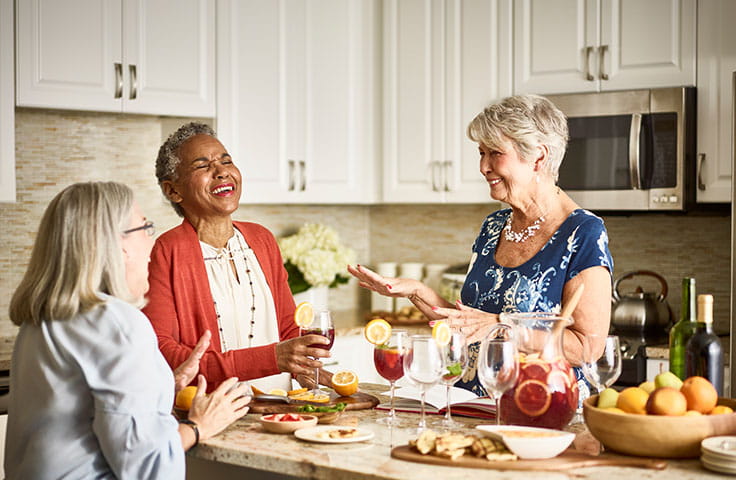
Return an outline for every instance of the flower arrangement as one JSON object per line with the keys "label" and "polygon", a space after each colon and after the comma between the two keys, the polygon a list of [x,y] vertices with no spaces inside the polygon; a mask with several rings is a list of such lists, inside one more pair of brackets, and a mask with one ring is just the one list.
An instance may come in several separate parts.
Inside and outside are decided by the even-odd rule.
{"label": "flower arrangement", "polygon": [[281,238],[278,242],[284,261],[284,265],[289,276],[288,281],[292,294],[301,293],[313,287],[326,286],[330,288],[334,288],[341,284],[347,283],[349,277],[346,271],[346,265],[354,262],[355,255],[354,251],[341,245],[338,233],[332,228],[321,224],[307,223],[300,228],[296,234]]}

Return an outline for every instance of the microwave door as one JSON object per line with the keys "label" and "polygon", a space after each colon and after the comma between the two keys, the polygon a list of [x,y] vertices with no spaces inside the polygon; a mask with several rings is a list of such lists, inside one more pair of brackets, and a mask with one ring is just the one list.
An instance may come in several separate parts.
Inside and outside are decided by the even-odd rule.
{"label": "microwave door", "polygon": [[631,182],[631,188],[635,190],[640,190],[642,189],[640,161],[640,144],[642,120],[642,114],[633,114],[631,118],[631,124],[629,140],[629,171]]}

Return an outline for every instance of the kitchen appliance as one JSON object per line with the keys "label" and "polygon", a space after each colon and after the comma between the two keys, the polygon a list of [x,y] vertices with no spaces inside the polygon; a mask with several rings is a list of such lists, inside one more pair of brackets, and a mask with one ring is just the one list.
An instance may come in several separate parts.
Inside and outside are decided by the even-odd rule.
{"label": "kitchen appliance", "polygon": [[585,208],[595,210],[686,210],[695,200],[695,94],[695,87],[670,88],[547,96],[568,116],[570,136],[568,147],[560,168],[558,184],[578,203]]}
{"label": "kitchen appliance", "polygon": [[[668,331],[674,321],[674,315],[666,299],[668,291],[667,282],[661,275],[649,270],[638,270],[625,273],[615,281],[613,288],[613,303],[611,311],[611,326],[613,333],[619,336],[622,353],[622,373],[616,384],[624,386],[637,385],[646,380],[646,345],[660,345],[668,343]],[[660,282],[660,292],[647,292],[638,285],[633,292],[622,294],[619,289],[621,282],[637,277],[647,276],[653,277]]]}

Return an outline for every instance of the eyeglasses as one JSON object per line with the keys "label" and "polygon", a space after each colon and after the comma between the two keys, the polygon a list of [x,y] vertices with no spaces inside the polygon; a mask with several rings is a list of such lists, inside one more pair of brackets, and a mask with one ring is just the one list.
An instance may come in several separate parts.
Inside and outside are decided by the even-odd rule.
{"label": "eyeglasses", "polygon": [[141,226],[137,227],[123,231],[123,234],[129,234],[141,230],[145,230],[149,237],[155,235],[155,227],[153,221],[147,221]]}

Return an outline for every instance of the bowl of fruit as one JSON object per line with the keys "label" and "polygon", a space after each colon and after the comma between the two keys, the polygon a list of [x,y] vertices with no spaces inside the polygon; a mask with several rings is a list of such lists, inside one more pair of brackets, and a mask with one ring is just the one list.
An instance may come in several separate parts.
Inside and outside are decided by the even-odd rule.
{"label": "bowl of fruit", "polygon": [[273,414],[260,417],[259,421],[265,430],[274,433],[291,433],[302,428],[310,427],[316,425],[318,421],[317,417],[312,415],[306,415],[290,413],[285,413],[283,414]]}
{"label": "bowl of fruit", "polygon": [[610,388],[585,400],[583,407],[585,422],[591,433],[608,449],[629,455],[668,458],[691,458],[700,456],[700,442],[707,437],[730,434],[736,430],[736,400],[718,397],[717,391],[709,381],[702,377],[690,377],[683,382],[672,373],[666,372],[657,376],[654,383],[646,382],[638,387],[630,387],[618,392]]}

